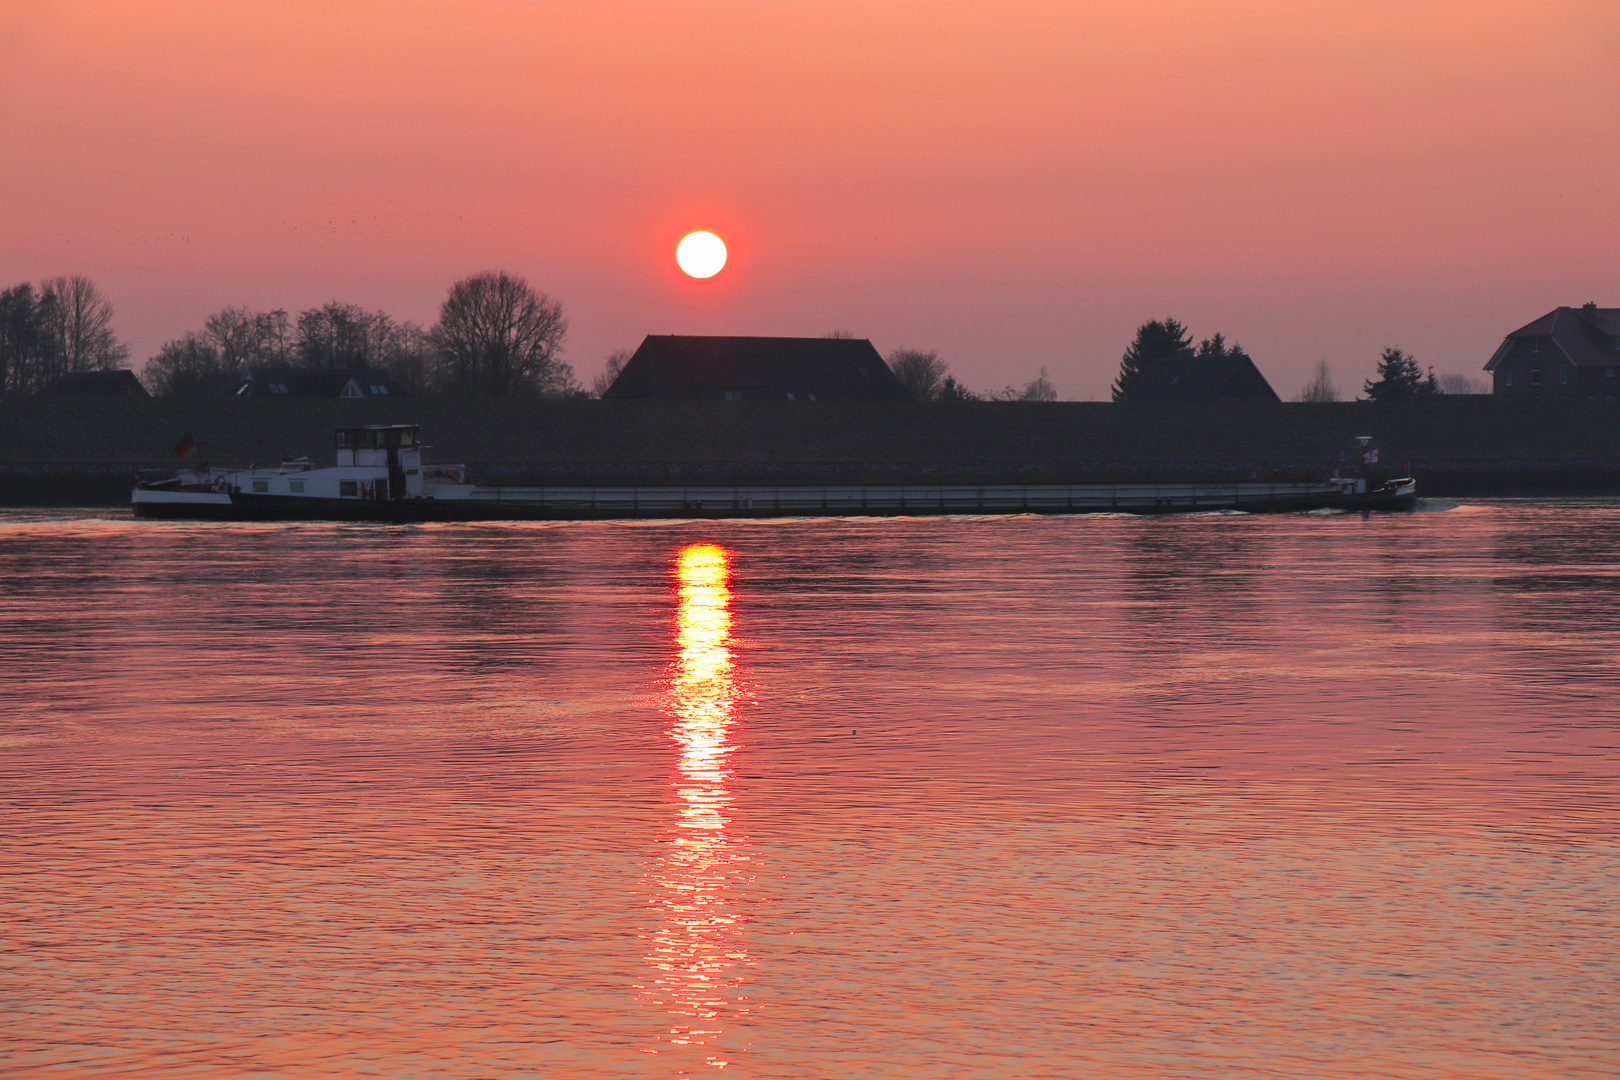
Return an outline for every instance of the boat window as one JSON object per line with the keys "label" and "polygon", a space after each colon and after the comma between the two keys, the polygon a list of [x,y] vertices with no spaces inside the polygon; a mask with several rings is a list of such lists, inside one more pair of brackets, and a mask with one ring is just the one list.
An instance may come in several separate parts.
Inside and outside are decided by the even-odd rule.
{"label": "boat window", "polygon": [[352,448],[353,441],[352,432],[345,430],[340,430],[336,432],[336,446],[340,449]]}
{"label": "boat window", "polygon": [[388,480],[385,478],[379,478],[376,482],[376,498],[379,500],[386,500],[389,498],[388,489]]}
{"label": "boat window", "polygon": [[252,482],[252,490],[256,493],[267,493],[269,486],[268,479],[254,479]]}
{"label": "boat window", "polygon": [[305,489],[305,482],[301,480],[293,480],[289,482],[290,492],[298,494],[302,494]]}
{"label": "boat window", "polygon": [[340,482],[340,497],[358,497],[358,485],[357,481],[351,480],[344,480]]}

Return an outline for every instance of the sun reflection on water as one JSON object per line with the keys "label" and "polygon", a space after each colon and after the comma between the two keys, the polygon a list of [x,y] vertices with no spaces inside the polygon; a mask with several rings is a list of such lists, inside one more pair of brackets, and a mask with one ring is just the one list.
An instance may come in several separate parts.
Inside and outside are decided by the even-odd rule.
{"label": "sun reflection on water", "polygon": [[[676,657],[667,680],[666,709],[676,756],[671,780],[675,796],[675,820],[649,876],[650,906],[662,919],[648,936],[651,948],[643,957],[654,972],[646,992],[674,1018],[664,1039],[678,1046],[711,1046],[722,1033],[722,1019],[747,1013],[740,969],[753,963],[741,939],[744,917],[735,905],[732,889],[742,881],[748,859],[728,830],[732,802],[730,759],[737,746],[732,736],[740,690],[733,650],[729,553],[717,545],[697,544],[682,548],[673,567],[679,597],[675,623]],[[723,1068],[727,1061],[712,1052],[704,1057],[708,1064]]]}

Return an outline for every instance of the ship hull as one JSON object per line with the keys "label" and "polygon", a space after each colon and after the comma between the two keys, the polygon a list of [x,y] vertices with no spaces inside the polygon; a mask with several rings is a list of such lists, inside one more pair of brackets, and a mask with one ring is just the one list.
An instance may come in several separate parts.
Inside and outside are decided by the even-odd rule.
{"label": "ship hull", "polygon": [[1227,511],[1261,512],[1410,510],[1416,499],[1415,482],[1406,478],[1370,488],[1352,483],[1282,483],[1070,485],[905,485],[678,487],[461,488],[452,496],[382,500],[136,488],[131,505],[136,517],[204,520],[434,522],[513,520],[579,520],[974,515],[1116,513],[1149,514]]}

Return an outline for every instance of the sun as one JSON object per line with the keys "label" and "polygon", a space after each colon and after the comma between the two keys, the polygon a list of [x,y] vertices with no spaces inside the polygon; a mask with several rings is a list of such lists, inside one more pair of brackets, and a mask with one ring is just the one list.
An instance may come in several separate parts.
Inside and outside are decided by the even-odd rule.
{"label": "sun", "polygon": [[720,237],[709,231],[695,231],[685,236],[677,246],[676,259],[679,266],[688,275],[695,278],[711,278],[723,268],[727,259],[727,249]]}

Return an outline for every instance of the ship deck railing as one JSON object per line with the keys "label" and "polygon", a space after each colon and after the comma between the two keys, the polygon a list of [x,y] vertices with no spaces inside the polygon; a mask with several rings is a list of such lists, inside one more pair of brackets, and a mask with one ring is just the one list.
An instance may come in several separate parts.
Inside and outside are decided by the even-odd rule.
{"label": "ship deck railing", "polygon": [[806,513],[897,512],[990,513],[1176,509],[1228,509],[1257,508],[1307,497],[1352,493],[1337,485],[1323,482],[1249,482],[1172,484],[994,485],[828,485],[475,487],[465,495],[451,500],[546,508],[558,511],[645,513],[677,510]]}

